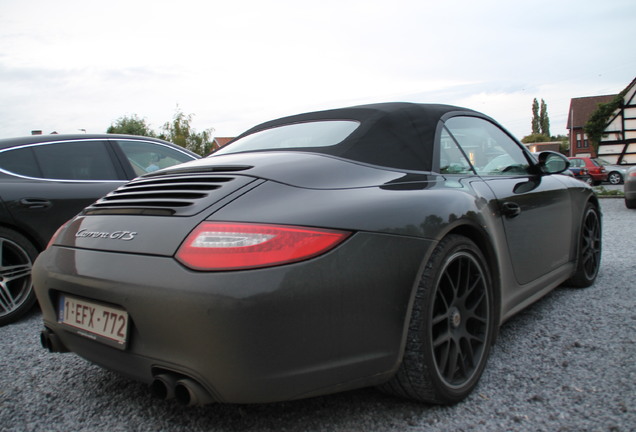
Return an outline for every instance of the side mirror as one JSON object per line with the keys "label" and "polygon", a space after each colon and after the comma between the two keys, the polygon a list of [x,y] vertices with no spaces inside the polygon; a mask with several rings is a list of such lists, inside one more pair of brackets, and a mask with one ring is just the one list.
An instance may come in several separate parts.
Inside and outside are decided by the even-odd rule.
{"label": "side mirror", "polygon": [[538,159],[538,163],[539,167],[543,173],[548,174],[557,174],[562,173],[568,169],[570,165],[570,161],[562,154],[550,151],[546,151],[539,154]]}

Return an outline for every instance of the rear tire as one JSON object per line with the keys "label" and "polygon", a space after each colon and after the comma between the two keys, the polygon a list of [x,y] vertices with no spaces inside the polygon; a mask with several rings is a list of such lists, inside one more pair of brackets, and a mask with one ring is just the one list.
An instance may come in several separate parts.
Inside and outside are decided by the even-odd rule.
{"label": "rear tire", "polygon": [[36,297],[32,286],[31,271],[33,263],[38,254],[37,249],[23,236],[15,231],[0,227],[0,326],[16,321],[31,309],[36,302]]}
{"label": "rear tire", "polygon": [[595,205],[588,203],[585,210],[580,231],[577,255],[577,265],[575,273],[572,276],[564,285],[572,287],[582,288],[591,286],[595,282],[600,266],[602,246],[601,237],[601,222],[599,210]]}
{"label": "rear tire", "polygon": [[628,209],[636,209],[636,199],[625,199],[625,204]]}
{"label": "rear tire", "polygon": [[467,397],[477,384],[486,365],[494,335],[495,323],[491,277],[484,256],[472,241],[460,235],[449,235],[440,242],[426,265],[416,292],[403,360],[397,374],[380,389],[392,394],[424,402],[441,404],[456,403]]}

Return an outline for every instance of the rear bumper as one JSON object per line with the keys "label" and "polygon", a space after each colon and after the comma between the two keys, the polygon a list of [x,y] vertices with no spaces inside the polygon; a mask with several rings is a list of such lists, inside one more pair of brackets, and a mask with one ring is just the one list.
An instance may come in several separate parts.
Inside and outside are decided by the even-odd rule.
{"label": "rear bumper", "polygon": [[608,175],[608,173],[607,172],[603,173],[592,173],[590,172],[589,174],[595,182],[596,181],[607,181]]}
{"label": "rear bumper", "polygon": [[[397,236],[358,233],[330,253],[302,263],[258,270],[209,273],[189,271],[171,258],[53,247],[39,256],[33,271],[35,289],[42,308],[45,326],[54,332],[66,347],[89,360],[143,382],[150,383],[157,372],[170,371],[196,379],[220,402],[251,403],[293,399],[381,383],[389,378],[399,366],[413,291],[421,264],[432,245],[430,241]],[[55,306],[61,292],[125,308],[131,321],[127,350],[120,350],[78,335],[57,322]]]}

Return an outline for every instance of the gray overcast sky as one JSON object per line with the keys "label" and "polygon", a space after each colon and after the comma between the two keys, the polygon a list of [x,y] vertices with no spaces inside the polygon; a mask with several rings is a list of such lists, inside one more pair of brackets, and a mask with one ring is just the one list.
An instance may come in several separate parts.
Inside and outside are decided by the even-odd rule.
{"label": "gray overcast sky", "polygon": [[478,110],[495,118],[519,138],[530,133],[531,105],[534,97],[547,101],[552,134],[565,134],[570,98],[618,93],[636,77],[636,3],[632,0],[535,0],[531,1],[415,0],[326,0],[307,2],[300,0],[178,0],[111,0],[97,3],[87,0],[0,0],[0,138],[27,135],[34,129],[67,133],[79,131],[103,132],[119,117],[135,114],[144,119],[157,131],[174,116],[177,106],[186,114],[194,114],[193,125],[198,131],[214,127],[214,136],[233,136],[262,121],[301,112],[375,102],[398,101],[448,103]]}

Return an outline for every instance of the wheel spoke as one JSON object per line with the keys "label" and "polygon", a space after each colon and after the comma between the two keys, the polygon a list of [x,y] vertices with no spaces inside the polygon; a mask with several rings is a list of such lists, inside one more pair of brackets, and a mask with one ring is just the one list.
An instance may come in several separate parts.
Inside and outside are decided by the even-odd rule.
{"label": "wheel spoke", "polygon": [[446,377],[450,379],[454,379],[456,374],[458,359],[460,352],[454,340],[450,344],[449,350],[448,361],[444,369]]}
{"label": "wheel spoke", "polygon": [[475,365],[475,354],[472,343],[467,339],[463,341],[462,358],[462,372],[464,376],[468,376],[471,370]]}
{"label": "wheel spoke", "polygon": [[435,316],[432,320],[432,325],[435,326],[449,319],[448,312],[447,308],[446,311]]}
{"label": "wheel spoke", "polygon": [[454,302],[457,290],[457,282],[449,272],[445,272],[443,276],[443,280],[447,282],[444,286],[448,288],[441,291],[441,296],[439,296],[443,301],[446,309],[448,309]]}
{"label": "wheel spoke", "polygon": [[451,340],[451,334],[449,331],[445,331],[433,340],[433,345],[434,349],[436,349],[442,345],[445,344],[449,343]]}
{"label": "wheel spoke", "polygon": [[475,293],[477,298],[471,299],[470,304],[467,303],[465,307],[465,314],[464,316],[467,322],[470,320],[474,320],[481,324],[485,324],[487,321],[487,317],[483,310],[484,302],[488,300],[483,290],[479,290],[481,291]]}
{"label": "wheel spoke", "polygon": [[486,325],[487,323],[487,316],[482,316],[470,311],[468,311],[464,316],[465,321],[473,325],[467,325],[466,334],[472,337],[481,333],[481,326]]}
{"label": "wheel spoke", "polygon": [[24,265],[19,265],[3,267],[0,267],[0,279],[6,282],[9,282],[20,278],[27,277],[31,274],[31,264],[22,264]]}
{"label": "wheel spoke", "polygon": [[453,286],[453,290],[454,298],[456,298],[458,294],[459,287],[461,286],[462,276],[463,278],[462,267],[462,262],[460,259],[459,261],[456,267],[457,267],[456,274],[456,278],[455,282]]}
{"label": "wheel spoke", "polygon": [[15,306],[15,302],[11,293],[8,288],[7,284],[3,282],[0,282],[0,308],[7,312],[12,310]]}
{"label": "wheel spoke", "polygon": [[438,367],[442,372],[445,371],[447,363],[449,358],[449,354],[451,346],[450,342],[444,344],[439,346],[435,351]]}

